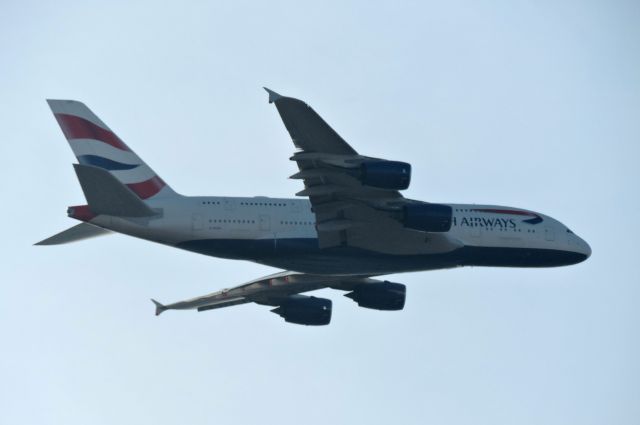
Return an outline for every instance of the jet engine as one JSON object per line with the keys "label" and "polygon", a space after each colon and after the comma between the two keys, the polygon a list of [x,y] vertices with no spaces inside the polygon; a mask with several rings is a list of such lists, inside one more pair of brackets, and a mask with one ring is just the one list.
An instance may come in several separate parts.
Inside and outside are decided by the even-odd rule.
{"label": "jet engine", "polygon": [[394,190],[403,190],[409,188],[411,177],[411,165],[407,163],[395,161],[382,161],[368,161],[361,164],[360,169],[360,180],[364,185],[383,189]]}
{"label": "jet engine", "polygon": [[405,304],[406,292],[406,286],[402,284],[385,281],[378,283],[368,283],[357,286],[352,292],[345,294],[345,296],[354,300],[361,307],[379,310],[402,310]]}
{"label": "jet engine", "polygon": [[415,204],[406,205],[403,210],[403,222],[404,226],[413,229],[428,232],[446,232],[450,230],[452,223],[452,207],[447,205],[427,203]]}
{"label": "jet engine", "polygon": [[332,310],[332,301],[327,299],[301,295],[294,295],[289,297],[278,307],[271,311],[281,316],[286,322],[304,325],[327,325],[330,323]]}

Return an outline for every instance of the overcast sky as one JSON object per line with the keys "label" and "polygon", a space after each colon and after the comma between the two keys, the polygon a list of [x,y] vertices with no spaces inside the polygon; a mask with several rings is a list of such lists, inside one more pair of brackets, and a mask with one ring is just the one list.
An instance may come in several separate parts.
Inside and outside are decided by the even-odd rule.
{"label": "overcast sky", "polygon": [[[637,424],[640,419],[640,377],[638,240],[640,125],[640,3],[631,1],[276,2],[67,2],[3,1],[0,7],[0,142],[3,238],[0,277],[0,423],[24,424],[300,424]],[[75,160],[44,99],[67,98],[83,101],[176,190],[186,195],[293,196],[301,182],[286,180],[297,168],[288,159],[294,147],[275,109],[261,86],[308,101],[359,153],[412,162],[414,173],[407,197],[436,202],[474,202],[529,208],[558,218],[591,244],[594,254],[586,263],[554,270],[473,268],[388,276],[409,286],[406,307],[401,313],[364,310],[338,292],[320,291],[335,302],[331,326],[313,328],[286,324],[264,306],[248,305],[204,313],[172,311],[155,318],[149,297],[169,302],[204,294],[278,271],[258,264],[205,257],[118,235],[57,247],[35,247],[31,244],[74,224],[64,210],[85,202],[71,166]]]}

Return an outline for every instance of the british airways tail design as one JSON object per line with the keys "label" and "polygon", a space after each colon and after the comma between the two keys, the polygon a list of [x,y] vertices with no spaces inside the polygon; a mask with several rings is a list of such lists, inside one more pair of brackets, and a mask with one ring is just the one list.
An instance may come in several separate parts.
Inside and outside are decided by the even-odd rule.
{"label": "british airways tail design", "polygon": [[105,124],[82,103],[69,100],[48,100],[49,104],[78,161],[74,168],[87,201],[86,205],[70,206],[67,214],[82,223],[42,241],[37,245],[53,245],[72,242],[116,232],[215,257],[252,261],[286,270],[282,272],[203,296],[166,305],[154,300],[157,315],[169,309],[195,309],[202,311],[251,302],[275,307],[271,310],[288,322],[309,325],[325,325],[331,321],[331,300],[300,294],[327,287],[343,291],[361,307],[383,310],[400,310],[405,306],[406,286],[373,278],[385,274],[469,266],[522,267],[552,267],[579,263],[590,256],[591,250],[588,244],[560,222],[546,215],[525,209],[491,205],[437,204],[403,198],[401,193],[411,182],[411,164],[360,155],[308,105],[297,99],[282,96],[267,89],[270,103],[274,103],[297,150],[290,159],[297,163],[298,171],[290,178],[304,181],[304,189],[295,194],[303,199],[252,197],[181,196],[168,185]]}
{"label": "british airways tail design", "polygon": [[141,199],[151,199],[155,197],[172,196],[177,194],[105,124],[82,103],[70,100],[48,100],[49,105],[65,136],[79,164],[98,167],[107,171],[121,183],[125,185]]}

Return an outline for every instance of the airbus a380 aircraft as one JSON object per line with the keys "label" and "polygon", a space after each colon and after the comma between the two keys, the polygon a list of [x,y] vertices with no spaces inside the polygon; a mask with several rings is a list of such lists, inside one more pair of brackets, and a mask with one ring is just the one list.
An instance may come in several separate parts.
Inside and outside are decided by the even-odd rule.
{"label": "airbus a380 aircraft", "polygon": [[373,279],[385,274],[466,266],[549,267],[575,264],[583,261],[592,254],[589,245],[560,222],[548,216],[525,209],[490,205],[434,204],[405,198],[398,192],[409,187],[411,175],[411,164],[360,155],[327,124],[312,108],[300,100],[282,96],[268,89],[269,103],[274,103],[297,149],[290,159],[297,163],[299,171],[290,177],[304,181],[304,189],[295,195],[308,199],[286,199],[259,197],[182,196],[173,190],[105,124],[82,103],[68,100],[48,100],[49,104],[78,161],[74,166],[88,205],[68,207],[68,216],[83,222],[37,244],[42,245],[62,244],[112,232],[117,232],[215,257],[246,260],[288,270],[207,295],[167,305],[154,301],[157,315],[168,309],[195,309],[202,311],[252,302],[269,306],[287,322],[308,325],[327,325],[331,320],[332,300],[299,294],[322,288],[342,290],[361,307],[383,310],[401,310],[405,305],[406,285]]}

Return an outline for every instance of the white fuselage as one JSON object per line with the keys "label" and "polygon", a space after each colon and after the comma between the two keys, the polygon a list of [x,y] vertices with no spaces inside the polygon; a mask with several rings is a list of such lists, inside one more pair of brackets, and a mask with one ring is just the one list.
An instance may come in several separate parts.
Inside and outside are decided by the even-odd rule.
{"label": "white fuselage", "polygon": [[[399,228],[388,240],[398,239],[402,241],[402,252],[395,252],[383,245],[378,251],[322,250],[318,248],[315,215],[308,200],[259,197],[174,197],[149,201],[150,206],[162,214],[152,218],[123,218],[99,215],[91,222],[106,228],[133,236],[214,256],[249,260],[293,270],[318,272],[355,274],[434,269],[466,265],[523,266],[537,267],[570,264],[578,262],[572,255],[589,256],[590,246],[560,222],[550,217],[530,211],[499,206],[483,205],[447,204],[453,208],[452,225],[447,235],[459,243],[457,251],[465,255],[444,255],[427,250],[428,234]],[[553,259],[540,262],[528,262],[532,252],[555,253]],[[402,257],[397,266],[384,265],[386,259],[396,261]],[[337,260],[342,263],[334,269]],[[519,256],[510,258],[517,251]],[[556,258],[560,252],[565,256]],[[479,248],[483,251],[472,251]]]}

